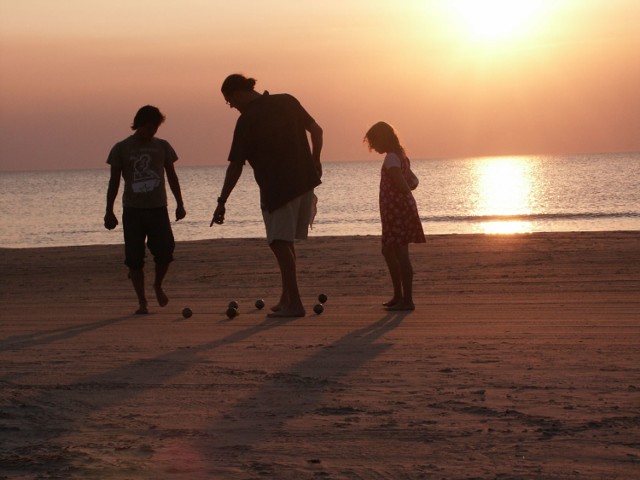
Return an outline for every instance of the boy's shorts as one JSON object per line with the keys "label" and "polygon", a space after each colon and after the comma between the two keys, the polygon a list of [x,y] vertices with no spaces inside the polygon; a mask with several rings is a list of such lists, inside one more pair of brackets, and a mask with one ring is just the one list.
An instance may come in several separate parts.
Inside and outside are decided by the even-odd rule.
{"label": "boy's shorts", "polygon": [[154,257],[154,261],[159,264],[168,264],[172,262],[175,244],[167,207],[143,209],[124,207],[123,212],[123,226],[125,246],[125,265],[134,270],[143,269],[145,254],[145,240],[150,251]]}
{"label": "boy's shorts", "polygon": [[277,240],[289,242],[294,242],[295,239],[307,239],[308,235],[308,229],[315,216],[316,203],[317,199],[312,190],[297,197],[273,212],[269,212],[264,209],[262,211],[268,243],[270,244]]}

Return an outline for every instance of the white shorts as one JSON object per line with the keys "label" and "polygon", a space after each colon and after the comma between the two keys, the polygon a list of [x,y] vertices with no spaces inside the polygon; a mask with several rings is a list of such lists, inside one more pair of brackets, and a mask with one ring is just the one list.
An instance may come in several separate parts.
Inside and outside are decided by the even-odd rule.
{"label": "white shorts", "polygon": [[306,239],[308,236],[308,228],[312,223],[315,216],[317,198],[312,190],[297,197],[273,212],[269,212],[263,209],[262,213],[265,226],[268,243],[271,244],[276,240],[292,242],[296,239]]}

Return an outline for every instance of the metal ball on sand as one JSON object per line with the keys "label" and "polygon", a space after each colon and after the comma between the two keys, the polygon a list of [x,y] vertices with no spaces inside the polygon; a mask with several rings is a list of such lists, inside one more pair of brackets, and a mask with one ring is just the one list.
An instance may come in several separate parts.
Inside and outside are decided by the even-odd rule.
{"label": "metal ball on sand", "polygon": [[319,315],[323,313],[324,309],[323,305],[321,304],[317,304],[313,307],[313,311],[317,314]]}
{"label": "metal ball on sand", "polygon": [[189,318],[191,317],[193,313],[191,309],[189,307],[185,307],[182,311],[182,316],[185,318]]}

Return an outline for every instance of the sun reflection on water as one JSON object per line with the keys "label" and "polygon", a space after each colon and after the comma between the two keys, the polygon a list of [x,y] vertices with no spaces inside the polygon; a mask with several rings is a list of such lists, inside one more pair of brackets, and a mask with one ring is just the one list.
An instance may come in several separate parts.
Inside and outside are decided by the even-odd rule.
{"label": "sun reflection on water", "polygon": [[[477,201],[475,215],[488,218],[479,224],[479,231],[483,233],[494,233],[507,234],[532,232],[532,223],[521,218],[531,213],[530,201],[533,187],[533,167],[531,159],[527,157],[488,157],[479,160],[475,163],[474,174],[476,178],[477,194]],[[501,217],[513,217],[513,219],[505,218]]]}

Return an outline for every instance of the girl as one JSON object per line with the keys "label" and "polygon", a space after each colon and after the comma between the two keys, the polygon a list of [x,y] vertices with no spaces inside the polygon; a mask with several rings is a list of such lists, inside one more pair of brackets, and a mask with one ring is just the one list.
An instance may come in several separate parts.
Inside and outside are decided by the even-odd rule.
{"label": "girl", "polygon": [[425,238],[416,203],[411,191],[417,187],[418,180],[410,169],[410,162],[392,126],[384,122],[378,122],[367,131],[365,138],[370,150],[386,154],[382,167],[379,199],[382,229],[382,253],[388,267],[394,290],[393,297],[383,304],[388,311],[415,310],[412,294],[413,268],[410,261],[408,247],[408,243],[425,243]]}

